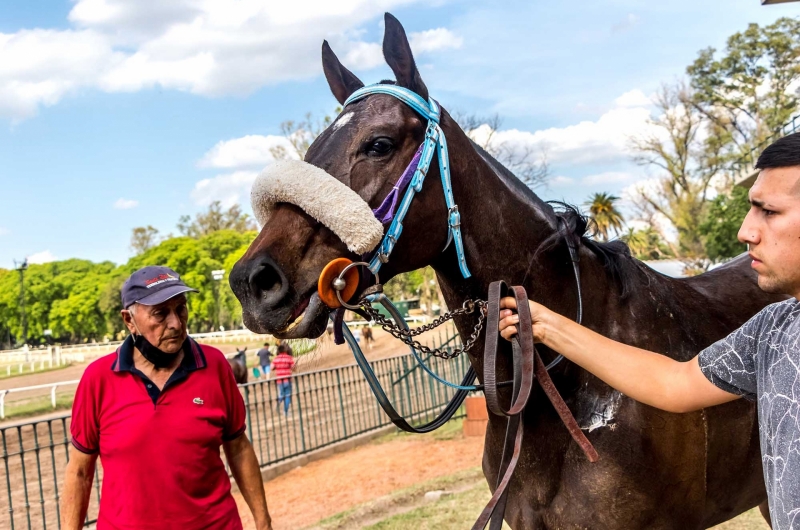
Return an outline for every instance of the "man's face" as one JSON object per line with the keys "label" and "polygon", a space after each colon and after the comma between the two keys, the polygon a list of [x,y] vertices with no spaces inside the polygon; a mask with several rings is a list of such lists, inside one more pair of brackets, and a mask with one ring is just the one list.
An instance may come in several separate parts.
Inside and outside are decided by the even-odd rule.
{"label": "man's face", "polygon": [[188,309],[185,295],[179,295],[158,305],[152,306],[142,305],[137,303],[133,312],[126,310],[122,310],[122,315],[128,329],[132,334],[141,333],[146,340],[159,349],[166,353],[178,353],[187,336]]}
{"label": "man's face", "polygon": [[749,194],[751,207],[738,234],[738,239],[748,245],[753,268],[758,274],[758,285],[765,292],[787,294],[800,298],[800,166],[766,169],[761,171]]}

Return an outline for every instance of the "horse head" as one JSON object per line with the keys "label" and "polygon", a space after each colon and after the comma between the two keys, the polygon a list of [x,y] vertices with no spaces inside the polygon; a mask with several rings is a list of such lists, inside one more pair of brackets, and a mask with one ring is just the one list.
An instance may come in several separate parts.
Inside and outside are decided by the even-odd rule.
{"label": "horse head", "polygon": [[[324,333],[330,309],[318,298],[317,284],[321,271],[331,260],[342,257],[358,262],[378,245],[386,229],[371,213],[392,190],[395,182],[412,160],[426,133],[427,121],[408,106],[391,95],[374,94],[346,105],[339,116],[311,145],[303,161],[284,161],[273,165],[255,183],[252,196],[254,212],[263,226],[258,236],[230,273],[230,285],[243,307],[244,322],[249,329],[281,338],[316,337]],[[400,238],[389,262],[380,270],[380,278],[384,282],[399,273],[419,268],[431,263],[448,243],[448,210],[442,198],[443,190],[436,165],[432,163],[425,189],[413,202],[404,221],[404,232],[423,235]],[[427,102],[428,92],[417,68],[403,26],[387,12],[383,45],[384,58],[396,76],[396,82],[383,81],[411,90]],[[322,47],[323,70],[334,95],[341,105],[364,84],[340,62],[325,41]],[[468,144],[467,137],[443,110],[440,122],[453,151]],[[454,146],[455,130],[460,136]]]}

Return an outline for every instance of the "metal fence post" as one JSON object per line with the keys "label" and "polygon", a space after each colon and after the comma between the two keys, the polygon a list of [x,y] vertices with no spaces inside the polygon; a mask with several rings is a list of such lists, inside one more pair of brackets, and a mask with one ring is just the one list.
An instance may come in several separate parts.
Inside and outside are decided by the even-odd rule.
{"label": "metal fence post", "polygon": [[245,401],[246,413],[247,431],[248,437],[252,438],[253,434],[252,427],[252,418],[251,420],[252,414],[250,413],[249,386],[244,386]]}
{"label": "metal fence post", "polygon": [[336,373],[337,386],[342,420],[344,438],[347,438],[347,426],[344,408],[344,402],[342,394],[341,382],[340,375],[340,370],[337,368]]}
{"label": "metal fence post", "polygon": [[302,452],[306,451],[305,435],[304,431],[302,409],[302,393],[300,390],[300,380],[303,377],[297,377],[297,388],[298,386],[297,396],[298,418],[301,438],[301,442]]}

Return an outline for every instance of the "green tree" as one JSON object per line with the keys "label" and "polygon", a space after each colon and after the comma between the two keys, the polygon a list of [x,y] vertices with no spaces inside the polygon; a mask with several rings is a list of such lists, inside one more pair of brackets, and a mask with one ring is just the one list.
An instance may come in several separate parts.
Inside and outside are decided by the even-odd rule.
{"label": "green tree", "polygon": [[585,204],[589,207],[590,216],[595,225],[597,233],[603,241],[607,241],[611,230],[617,233],[621,232],[624,222],[623,217],[615,205],[620,198],[608,193],[602,192],[591,195]]}
{"label": "green tree", "polygon": [[639,260],[655,260],[668,258],[673,256],[672,252],[659,233],[648,225],[647,227],[640,229],[636,229],[630,228],[618,238],[627,244],[632,255]]}
{"label": "green tree", "polygon": [[719,56],[714,48],[703,49],[696,60],[687,69],[693,91],[692,102],[695,108],[714,125],[728,149],[729,160],[736,159],[764,140],[789,120],[798,109],[798,91],[792,88],[800,78],[800,19],[781,18],[772,24],[763,27],[753,23],[745,31],[736,33],[729,38],[723,51]]}
{"label": "green tree", "polygon": [[711,201],[705,221],[700,225],[699,230],[704,238],[706,251],[710,259],[716,261],[732,258],[746,251],[746,246],[738,241],[737,235],[742,223],[750,208],[747,189],[737,186],[728,194],[721,194]]}
{"label": "green tree", "polygon": [[652,186],[639,185],[634,194],[633,201],[639,217],[657,230],[659,225],[655,219],[660,216],[668,221],[677,231],[678,241],[673,250],[677,257],[688,259],[696,259],[704,257],[704,249],[698,228],[704,217],[709,193],[713,191],[712,182],[722,170],[724,159],[721,155],[723,146],[718,137],[709,133],[708,122],[692,103],[693,95],[690,89],[681,84],[662,86],[654,101],[656,112],[650,123],[650,131],[632,139],[631,146],[634,153],[634,161],[641,165],[655,168],[660,172]]}
{"label": "green tree", "polygon": [[134,255],[138,255],[153,247],[158,241],[158,230],[150,225],[143,227],[137,227],[132,230],[130,248]]}
{"label": "green tree", "polygon": [[189,215],[181,216],[177,225],[179,232],[183,235],[197,239],[220,230],[231,230],[239,232],[251,231],[256,229],[255,221],[247,214],[242,211],[240,206],[235,204],[226,210],[223,209],[220,201],[213,201],[206,211],[197,213],[193,221]]}

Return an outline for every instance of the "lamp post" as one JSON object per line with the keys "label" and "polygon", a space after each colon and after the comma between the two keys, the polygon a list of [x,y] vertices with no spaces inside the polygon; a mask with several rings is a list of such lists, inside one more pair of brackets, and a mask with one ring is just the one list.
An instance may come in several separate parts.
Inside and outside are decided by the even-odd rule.
{"label": "lamp post", "polygon": [[216,311],[216,330],[214,331],[219,331],[221,316],[220,318],[221,311],[219,299],[219,283],[224,277],[225,271],[226,270],[222,269],[217,270],[211,270],[212,277],[214,281],[214,291]]}
{"label": "lamp post", "polygon": [[20,301],[21,313],[22,335],[22,341],[23,347],[27,342],[27,318],[25,304],[24,279],[24,273],[28,266],[27,257],[21,263],[14,260],[15,268],[20,273]]}

